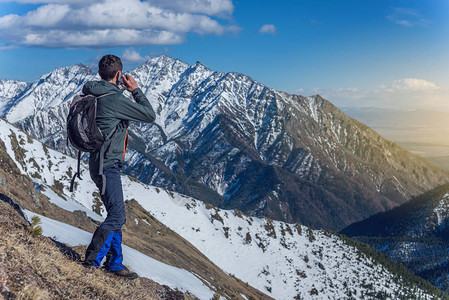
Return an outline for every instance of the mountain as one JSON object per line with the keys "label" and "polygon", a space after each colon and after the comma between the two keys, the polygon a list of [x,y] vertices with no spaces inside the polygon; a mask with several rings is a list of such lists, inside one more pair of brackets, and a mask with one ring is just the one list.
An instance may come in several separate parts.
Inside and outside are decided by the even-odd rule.
{"label": "mountain", "polygon": [[[125,263],[141,275],[203,299],[210,299],[214,293],[228,299],[305,299],[396,298],[402,297],[407,299],[442,298],[447,297],[427,282],[413,275],[406,269],[366,246],[339,235],[301,225],[248,216],[237,210],[223,210],[187,196],[144,184],[131,177],[123,175],[122,179],[127,211],[127,220],[123,232]],[[77,161],[40,143],[4,120],[0,119],[0,192],[14,199],[24,208],[27,216],[40,215],[44,235],[50,236],[77,249],[83,250],[93,231],[105,215],[104,208],[98,198],[98,191],[90,180],[78,181],[75,192],[69,193],[69,181]],[[83,162],[81,176],[87,179],[87,166]],[[165,267],[153,267],[158,260]],[[5,232],[1,231],[0,236],[5,236]],[[85,246],[77,246],[81,242]]]}
{"label": "mountain", "polygon": [[8,120],[12,122],[16,122],[25,118],[47,107],[53,107],[72,99],[75,94],[79,93],[84,83],[89,80],[93,80],[96,76],[90,68],[80,64],[69,67],[58,68],[49,73],[42,76],[27,89],[23,93],[19,98],[14,98],[5,115]]}
{"label": "mountain", "polygon": [[368,244],[406,266],[416,274],[428,280],[436,286],[447,292],[449,291],[449,260],[447,254],[449,250],[449,185],[442,185],[404,204],[389,211],[377,214],[365,220],[352,224],[343,230],[342,233]]}
{"label": "mountain", "polygon": [[0,115],[3,115],[5,110],[7,110],[7,107],[11,100],[18,96],[25,90],[29,87],[29,84],[25,82],[14,80],[10,80],[0,79]]}
{"label": "mountain", "polygon": [[[179,192],[226,209],[237,209],[254,216],[265,216],[278,220],[302,223],[313,227],[337,230],[380,211],[384,211],[403,203],[410,198],[447,181],[448,173],[383,138],[363,124],[348,117],[329,102],[318,95],[310,97],[289,94],[269,88],[242,74],[215,72],[198,62],[192,66],[167,56],[160,56],[129,72],[134,76],[157,112],[156,122],[152,124],[131,124],[130,150],[127,154],[126,173],[146,183]],[[85,81],[94,78],[91,71],[77,65],[72,67],[57,69],[38,80],[21,96],[11,100],[14,104],[5,114],[6,118],[21,127],[34,137],[69,155],[76,153],[66,145],[64,131],[67,102]],[[20,109],[26,102],[33,108],[23,114]],[[74,83],[68,88],[61,88],[64,82]],[[44,101],[42,94],[53,95]]]}

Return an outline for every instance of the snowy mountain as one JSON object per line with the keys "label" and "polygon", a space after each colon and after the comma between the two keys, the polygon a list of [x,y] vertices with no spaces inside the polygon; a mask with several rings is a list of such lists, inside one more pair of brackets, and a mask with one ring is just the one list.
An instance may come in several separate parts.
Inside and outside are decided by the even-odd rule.
{"label": "snowy mountain", "polygon": [[[223,208],[231,209],[236,208],[254,216],[266,216],[274,219],[305,224],[315,227],[338,230],[353,222],[361,220],[377,212],[389,209],[405,202],[410,198],[447,181],[447,173],[383,138],[366,126],[348,117],[329,102],[319,96],[306,97],[284,93],[265,86],[242,74],[215,72],[198,62],[192,66],[166,56],[160,56],[129,72],[135,77],[155,109],[157,116],[155,124],[132,124],[131,130],[130,150],[127,154],[126,173],[137,178],[143,182],[182,193]],[[75,153],[65,145],[64,131],[67,102],[85,81],[93,78],[92,71],[77,65],[72,67],[57,69],[38,80],[22,96],[12,99],[14,106],[6,112],[6,118],[18,125],[34,137],[67,154]],[[21,110],[24,105],[29,110]]]}
{"label": "snowy mountain", "polygon": [[[251,294],[260,299],[269,298],[249,289],[251,285],[274,299],[360,299],[364,297],[422,299],[430,299],[442,296],[441,292],[384,258],[357,244],[337,235],[324,231],[312,229],[300,224],[293,224],[248,216],[237,210],[222,210],[193,198],[141,183],[130,177],[122,176],[128,218],[124,230],[124,244],[132,243],[142,255],[157,257],[158,249],[163,244],[161,260],[170,256],[172,242],[168,242],[172,231],[179,235],[177,241],[182,238],[189,242],[179,242],[184,245],[191,243],[197,250],[188,247],[185,253],[178,249],[174,257],[178,260],[166,262],[175,266],[182,263],[188,263],[190,259],[178,259],[198,250],[212,262],[234,278],[239,278],[249,285],[242,284],[238,293],[218,281],[212,273],[211,267],[201,268],[194,272],[185,267],[194,277],[182,281],[185,285],[177,286],[174,281],[177,276],[167,267],[162,268],[164,277],[172,288],[178,287],[184,291],[196,291],[201,299],[210,299],[211,293],[217,292],[227,298],[248,298]],[[88,177],[87,165],[82,164],[82,176],[86,180],[79,181],[73,194],[68,191],[70,177],[76,164],[75,160],[51,149],[31,138],[1,118],[0,123],[0,152],[2,156],[0,172],[0,191],[22,201],[29,209],[42,210],[47,217],[43,219],[44,231],[66,243],[78,243],[88,240],[87,234],[57,222],[51,218],[83,228],[91,227],[105,216],[104,210],[97,198],[98,192]],[[153,268],[138,264],[137,268],[151,278]],[[144,244],[159,239],[166,242],[150,248]],[[136,241],[133,230],[141,230]],[[161,229],[159,221],[170,229]],[[31,190],[26,184],[32,180]],[[148,259],[138,259],[142,264]],[[36,214],[28,210],[27,215]],[[133,261],[128,264],[132,266],[137,262]],[[211,290],[208,294],[204,285]],[[136,207],[144,209],[139,212]]]}
{"label": "snowy mountain", "polygon": [[83,84],[89,80],[94,80],[96,76],[91,69],[81,64],[78,64],[71,67],[66,67],[58,68],[49,73],[42,76],[21,94],[19,98],[13,98],[10,104],[11,106],[5,111],[5,115],[8,120],[12,122],[16,122],[38,112],[47,107],[53,107],[72,99],[74,95],[80,92]]}
{"label": "snowy mountain", "polygon": [[436,286],[447,292],[449,291],[449,259],[447,255],[449,248],[449,185],[442,185],[392,210],[377,214],[365,220],[352,224],[341,232],[369,244],[397,261],[402,263],[416,274],[428,280]]}
{"label": "snowy mountain", "polygon": [[8,109],[8,105],[11,101],[11,99],[15,99],[14,98],[19,96],[23,91],[27,89],[29,85],[28,83],[15,80],[10,80],[0,79],[0,115],[4,115],[4,112]]}

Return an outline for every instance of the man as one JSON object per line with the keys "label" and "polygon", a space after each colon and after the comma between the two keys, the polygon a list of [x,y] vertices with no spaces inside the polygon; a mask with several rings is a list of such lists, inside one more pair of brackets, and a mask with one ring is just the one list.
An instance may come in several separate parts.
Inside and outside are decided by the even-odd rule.
{"label": "man", "polygon": [[[123,194],[120,175],[120,169],[124,159],[128,141],[128,133],[127,128],[130,121],[144,122],[149,123],[155,121],[155,114],[147,98],[139,88],[134,78],[127,74],[122,74],[123,65],[119,57],[112,55],[105,55],[99,62],[99,74],[102,79],[101,81],[91,81],[86,83],[83,88],[83,95],[91,94],[97,96],[109,94],[98,99],[96,121],[97,125],[105,137],[115,130],[111,137],[105,141],[103,158],[100,151],[91,152],[89,162],[90,176],[102,193],[101,198],[107,212],[107,216],[105,220],[96,230],[86,251],[84,265],[96,268],[100,266],[102,259],[106,256],[105,266],[106,270],[112,272],[116,275],[131,279],[138,278],[137,274],[129,271],[122,263],[122,235],[121,230],[126,220]],[[133,94],[134,102],[122,95],[120,84]]]}

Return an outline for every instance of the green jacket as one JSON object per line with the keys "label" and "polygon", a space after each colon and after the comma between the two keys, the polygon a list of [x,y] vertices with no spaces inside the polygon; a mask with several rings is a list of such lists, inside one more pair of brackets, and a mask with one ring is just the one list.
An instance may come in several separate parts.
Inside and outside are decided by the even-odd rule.
{"label": "green jacket", "polygon": [[[117,126],[117,130],[113,139],[109,139],[105,142],[104,167],[117,163],[123,163],[128,142],[128,132],[127,128],[130,121],[150,123],[155,120],[155,114],[149,101],[140,89],[136,88],[132,93],[135,102],[124,96],[117,85],[116,85],[103,80],[99,81],[90,81],[85,84],[82,91],[85,95],[90,94],[98,96],[110,93],[114,94],[102,97],[97,100],[97,114],[96,119],[97,125],[105,137]],[[96,174],[99,168],[99,150],[90,154],[89,165],[90,171]]]}

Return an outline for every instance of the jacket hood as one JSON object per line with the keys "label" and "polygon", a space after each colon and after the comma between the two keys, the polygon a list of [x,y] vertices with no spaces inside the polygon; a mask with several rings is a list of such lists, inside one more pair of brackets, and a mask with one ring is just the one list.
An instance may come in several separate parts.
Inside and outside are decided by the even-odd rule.
{"label": "jacket hood", "polygon": [[89,94],[96,96],[99,96],[107,93],[120,91],[120,88],[116,85],[111,83],[104,80],[100,80],[102,81],[90,81],[88,82],[83,86],[82,93],[86,95]]}

